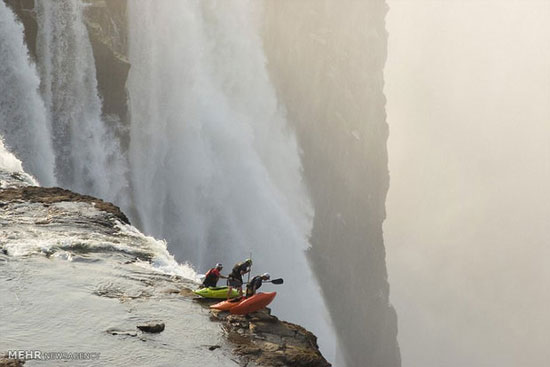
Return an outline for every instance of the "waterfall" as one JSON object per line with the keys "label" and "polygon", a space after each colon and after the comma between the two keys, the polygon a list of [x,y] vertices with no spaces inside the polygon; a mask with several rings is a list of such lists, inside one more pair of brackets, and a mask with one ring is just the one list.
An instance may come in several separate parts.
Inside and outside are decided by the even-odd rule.
{"label": "waterfall", "polygon": [[52,126],[52,140],[55,153],[55,174],[60,185],[73,190],[97,196],[124,206],[127,193],[127,164],[120,150],[119,143],[114,134],[114,126],[108,126],[102,118],[102,104],[98,95],[95,63],[89,38],[83,19],[84,4],[79,0],[58,0],[54,1],[37,1],[38,28],[37,51],[42,81],[41,89]]}
{"label": "waterfall", "polygon": [[50,186],[56,183],[54,176],[54,155],[50,140],[50,136],[45,106],[39,94],[39,87],[40,81],[34,66],[30,61],[27,48],[23,38],[23,26],[15,20],[15,14],[0,0],[0,132],[7,147],[23,161],[25,170],[33,175],[45,186]]}
{"label": "waterfall", "polygon": [[187,259],[203,270],[220,260],[228,270],[237,261],[245,259],[251,251],[254,262],[253,273],[269,272],[285,278],[285,286],[280,289],[274,305],[277,314],[289,320],[299,322],[317,334],[324,354],[331,360],[336,345],[324,303],[305,256],[312,224],[313,210],[303,182],[299,148],[293,133],[287,126],[284,110],[279,104],[267,73],[259,28],[258,9],[255,1],[212,1],[150,0],[129,2],[131,69],[128,82],[132,126],[129,155],[132,185],[139,219],[147,233],[167,239],[171,251],[180,259]]}

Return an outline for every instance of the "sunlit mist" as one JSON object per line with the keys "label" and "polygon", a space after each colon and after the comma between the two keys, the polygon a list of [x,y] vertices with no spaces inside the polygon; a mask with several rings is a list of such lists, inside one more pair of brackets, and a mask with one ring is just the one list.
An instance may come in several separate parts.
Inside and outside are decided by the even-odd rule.
{"label": "sunlit mist", "polygon": [[389,148],[390,187],[387,205],[387,219],[384,227],[392,302],[397,310],[399,322],[399,340],[404,367],[437,366],[507,366],[538,367],[547,365],[550,358],[549,340],[550,320],[548,305],[550,298],[550,135],[550,2],[546,1],[389,1],[390,9],[387,18],[389,37],[388,61],[385,68],[388,122],[390,127]]}

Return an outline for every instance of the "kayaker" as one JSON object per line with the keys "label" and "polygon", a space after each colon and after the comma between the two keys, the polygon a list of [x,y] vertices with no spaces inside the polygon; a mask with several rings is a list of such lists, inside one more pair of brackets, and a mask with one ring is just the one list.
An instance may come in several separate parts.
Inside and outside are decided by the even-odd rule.
{"label": "kayaker", "polygon": [[234,288],[239,290],[239,297],[242,297],[242,289],[243,281],[242,276],[250,271],[252,263],[252,259],[248,259],[243,262],[238,263],[233,267],[232,272],[228,275],[227,280],[228,290],[228,294],[227,298],[229,299],[231,294],[232,289]]}
{"label": "kayaker", "polygon": [[214,268],[212,268],[206,273],[205,278],[201,286],[201,288],[208,287],[216,287],[218,281],[220,277],[223,278],[227,278],[227,277],[220,274],[220,272],[223,268],[223,266],[221,263],[217,263]]}
{"label": "kayaker", "polygon": [[268,273],[264,273],[264,274],[253,277],[251,281],[247,284],[246,293],[246,298],[250,297],[255,294],[257,289],[261,287],[263,281],[266,281],[270,279],[270,274]]}

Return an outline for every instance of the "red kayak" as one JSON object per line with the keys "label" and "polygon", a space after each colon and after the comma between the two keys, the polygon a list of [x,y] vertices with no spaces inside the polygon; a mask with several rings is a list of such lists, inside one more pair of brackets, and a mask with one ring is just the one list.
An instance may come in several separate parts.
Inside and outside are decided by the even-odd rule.
{"label": "red kayak", "polygon": [[230,312],[233,314],[244,315],[256,311],[265,307],[272,302],[276,295],[276,292],[269,292],[267,293],[258,293],[237,303],[236,305],[229,308]]}
{"label": "red kayak", "polygon": [[210,306],[210,308],[219,310],[224,311],[228,311],[239,304],[245,299],[242,297],[238,298],[235,298],[223,301]]}

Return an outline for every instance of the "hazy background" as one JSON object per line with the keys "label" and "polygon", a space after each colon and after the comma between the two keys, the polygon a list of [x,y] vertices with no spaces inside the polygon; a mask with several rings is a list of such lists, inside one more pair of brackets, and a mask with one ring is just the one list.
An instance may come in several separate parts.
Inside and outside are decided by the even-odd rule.
{"label": "hazy background", "polygon": [[392,304],[398,309],[399,339],[404,367],[470,366],[529,367],[549,365],[550,315],[548,311],[550,294],[550,1],[390,1],[390,10],[386,19],[389,36],[388,60],[385,71],[388,121],[390,129],[389,151],[390,187],[387,205],[388,216],[384,226]]}

